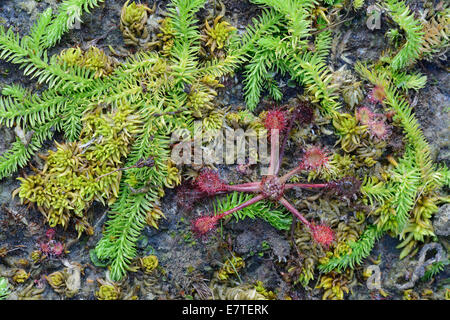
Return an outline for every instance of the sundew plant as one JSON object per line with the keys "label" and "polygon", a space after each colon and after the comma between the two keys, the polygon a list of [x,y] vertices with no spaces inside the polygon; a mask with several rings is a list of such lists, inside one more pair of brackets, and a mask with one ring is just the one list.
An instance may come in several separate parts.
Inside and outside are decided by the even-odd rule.
{"label": "sundew plant", "polygon": [[[134,269],[139,256],[136,244],[145,226],[156,228],[166,216],[161,204],[168,189],[177,188],[176,197],[180,210],[189,211],[193,231],[203,244],[218,238],[223,230],[222,221],[237,223],[242,219],[263,219],[290,241],[293,252],[300,252],[303,258],[294,257],[287,264],[285,274],[289,281],[306,287],[316,278],[326,298],[342,299],[353,271],[369,255],[377,240],[386,233],[399,239],[400,258],[415,255],[424,242],[437,241],[431,220],[441,204],[448,201],[449,171],[445,165],[435,163],[429,145],[413,112],[410,95],[426,86],[428,79],[414,68],[418,61],[438,59],[448,47],[449,9],[443,8],[419,19],[404,0],[380,0],[376,5],[389,29],[385,36],[389,47],[375,60],[353,62],[346,68],[334,69],[331,60],[336,51],[337,29],[348,14],[360,14],[365,1],[271,0],[249,0],[257,14],[241,29],[227,17],[224,5],[204,0],[170,0],[164,8],[126,0],[117,24],[130,51],[119,55],[114,48],[80,47],[64,48],[51,56],[49,51],[103,0],[63,0],[54,12],[50,7],[40,14],[27,35],[20,35],[11,28],[0,26],[0,59],[18,66],[25,76],[40,85],[35,91],[17,84],[3,85],[0,99],[0,124],[15,131],[17,138],[0,157],[0,178],[13,177],[21,181],[14,194],[21,202],[39,210],[49,227],[76,231],[79,238],[93,236],[95,229],[88,211],[96,201],[110,208],[102,236],[91,255],[108,267],[110,280],[119,281]],[[183,130],[193,136],[199,133],[196,124],[201,122],[203,132],[233,128],[252,129],[274,149],[279,147],[279,158],[272,156],[270,165],[276,169],[257,180],[225,181],[213,165],[178,165],[172,158],[172,134]],[[218,103],[219,97],[238,82],[242,89],[243,103],[238,108]],[[210,211],[198,217],[191,210],[200,203],[212,203]],[[274,129],[281,142],[275,146]],[[205,12],[213,6],[212,14],[205,18]],[[43,145],[53,145],[48,151]],[[116,296],[114,289],[108,295]]]}

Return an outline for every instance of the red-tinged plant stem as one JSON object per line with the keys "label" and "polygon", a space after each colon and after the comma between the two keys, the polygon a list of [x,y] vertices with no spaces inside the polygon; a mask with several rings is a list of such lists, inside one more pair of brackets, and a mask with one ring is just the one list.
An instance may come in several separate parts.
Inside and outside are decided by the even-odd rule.
{"label": "red-tinged plant stem", "polygon": [[268,175],[276,175],[278,172],[280,166],[279,159],[279,130],[277,129],[272,129],[270,133],[271,145],[271,151],[269,167],[267,176]]}
{"label": "red-tinged plant stem", "polygon": [[265,198],[265,196],[261,195],[259,195],[243,203],[236,207],[219,214],[219,215],[216,216],[218,220],[228,215],[240,210],[253,204]]}
{"label": "red-tinged plant stem", "polygon": [[285,147],[291,131],[293,126],[294,121],[296,117],[296,110],[294,110],[290,120],[281,145],[279,153],[279,157],[278,161],[277,166],[275,169],[275,173],[273,174],[277,175],[279,171],[282,161],[284,154]]}
{"label": "red-tinged plant stem", "polygon": [[282,205],[283,205],[293,214],[304,224],[309,228],[311,228],[311,224],[296,208],[283,197],[278,200]]}
{"label": "red-tinged plant stem", "polygon": [[285,185],[285,189],[291,189],[296,187],[303,188],[324,188],[328,186],[329,185],[328,183],[320,184],[301,184],[297,183],[295,184],[287,184]]}
{"label": "red-tinged plant stem", "polygon": [[261,190],[260,182],[253,182],[249,183],[233,185],[225,185],[224,188],[228,191],[250,192],[257,192]]}
{"label": "red-tinged plant stem", "polygon": [[280,183],[285,183],[289,178],[298,173],[304,170],[305,168],[303,164],[304,163],[300,163],[300,165],[295,168],[284,175],[280,178]]}

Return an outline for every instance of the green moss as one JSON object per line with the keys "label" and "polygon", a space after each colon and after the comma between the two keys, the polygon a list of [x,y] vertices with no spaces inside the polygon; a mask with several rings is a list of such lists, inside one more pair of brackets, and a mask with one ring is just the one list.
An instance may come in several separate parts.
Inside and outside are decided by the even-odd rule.
{"label": "green moss", "polygon": [[333,125],[336,129],[339,136],[339,141],[343,150],[347,152],[351,152],[361,145],[361,139],[366,135],[367,131],[367,126],[358,124],[358,120],[353,116],[349,114],[337,114],[333,119]]}
{"label": "green moss", "polygon": [[151,273],[157,268],[158,264],[158,259],[155,255],[151,255],[139,259],[141,266],[141,267],[145,273],[149,274]]}
{"label": "green moss", "polygon": [[118,300],[120,297],[120,292],[119,288],[113,285],[105,284],[100,286],[99,291],[96,292],[96,296],[98,300]]}
{"label": "green moss", "polygon": [[232,259],[227,259],[220,269],[217,274],[218,279],[223,281],[228,279],[230,275],[235,275],[239,277],[239,272],[245,265],[245,263],[243,259],[233,254],[231,258]]}
{"label": "green moss", "polygon": [[130,0],[129,0],[124,3],[121,13],[120,20],[120,30],[122,31],[125,43],[132,45],[139,45],[139,40],[146,40],[149,36],[149,31],[147,28],[147,24],[148,14],[154,12],[144,4],[137,4],[133,1],[130,5]]}
{"label": "green moss", "polygon": [[83,119],[84,127],[81,133],[81,140],[77,143],[56,144],[56,151],[50,150],[43,169],[36,174],[19,179],[23,184],[15,191],[23,201],[36,203],[38,207],[46,217],[50,227],[61,225],[66,228],[72,218],[76,221],[76,228],[80,236],[83,230],[92,235],[92,229],[86,219],[86,213],[94,200],[109,204],[113,203],[117,197],[119,192],[120,172],[115,172],[120,166],[123,158],[127,156],[132,137],[137,131],[140,123],[139,118],[133,113],[134,109],[129,104],[121,103],[116,107],[106,111],[99,107],[86,115]]}
{"label": "green moss", "polygon": [[2,277],[1,279],[0,277],[0,300],[6,300],[10,293],[10,286],[7,279]]}
{"label": "green moss", "polygon": [[78,47],[65,49],[61,52],[57,58],[58,62],[63,65],[73,67],[77,66],[79,67],[83,67],[94,72],[95,78],[101,77],[109,75],[113,72],[115,63],[111,58],[106,55],[104,51],[92,45],[87,51],[83,51]]}
{"label": "green moss", "polygon": [[208,20],[205,21],[205,30],[206,36],[204,37],[206,42],[206,46],[210,47],[210,53],[214,53],[215,49],[223,49],[228,42],[233,31],[237,30],[226,21],[220,21],[223,17],[219,15],[214,20],[213,26],[209,26]]}

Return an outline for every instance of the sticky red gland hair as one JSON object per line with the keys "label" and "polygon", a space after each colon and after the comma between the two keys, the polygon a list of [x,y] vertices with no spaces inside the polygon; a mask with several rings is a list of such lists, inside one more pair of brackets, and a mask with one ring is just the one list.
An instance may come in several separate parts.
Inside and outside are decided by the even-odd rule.
{"label": "sticky red gland hair", "polygon": [[286,118],[284,112],[277,110],[270,110],[272,111],[268,111],[266,116],[265,119],[264,125],[267,130],[279,129],[277,130],[282,131],[286,128],[287,123]]}
{"label": "sticky red gland hair", "polygon": [[380,140],[384,140],[385,139],[389,136],[390,132],[389,128],[387,126],[384,121],[380,120],[378,121],[372,121],[368,124],[372,137],[375,137]]}
{"label": "sticky red gland hair", "polygon": [[372,90],[369,96],[369,99],[374,103],[378,102],[381,103],[386,98],[386,94],[385,89],[383,86],[376,85]]}
{"label": "sticky red gland hair", "polygon": [[357,110],[356,115],[357,120],[362,124],[365,125],[369,124],[373,119],[374,115],[372,111],[367,107],[362,107]]}
{"label": "sticky red gland hair", "polygon": [[329,227],[323,224],[318,225],[312,224],[311,223],[310,231],[311,229],[312,236],[315,241],[321,245],[327,248],[334,242],[334,234],[333,230]]}
{"label": "sticky red gland hair", "polygon": [[207,235],[208,233],[216,228],[219,216],[216,216],[210,215],[208,216],[204,216],[200,217],[193,221],[191,228],[195,235],[199,237],[203,237]]}
{"label": "sticky red gland hair", "polygon": [[221,180],[217,173],[212,170],[208,169],[205,169],[198,175],[195,181],[195,182],[197,186],[201,191],[206,193],[209,195],[213,195],[218,192],[223,191],[225,187],[225,183]]}
{"label": "sticky red gland hair", "polygon": [[319,147],[315,146],[310,148],[306,151],[302,162],[305,169],[310,169],[312,170],[320,168],[328,162],[328,158],[325,150]]}

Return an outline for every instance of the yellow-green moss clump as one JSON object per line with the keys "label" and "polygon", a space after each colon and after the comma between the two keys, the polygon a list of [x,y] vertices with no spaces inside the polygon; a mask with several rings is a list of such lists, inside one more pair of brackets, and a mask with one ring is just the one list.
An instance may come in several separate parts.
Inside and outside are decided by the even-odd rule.
{"label": "yellow-green moss clump", "polygon": [[120,297],[120,289],[113,285],[105,284],[100,286],[99,290],[95,294],[98,300],[118,300]]}
{"label": "yellow-green moss clump", "polygon": [[133,114],[133,107],[125,102],[121,102],[115,107],[111,107],[107,113],[100,107],[89,113],[84,118],[84,127],[81,133],[82,140],[78,143],[72,142],[62,144],[56,143],[56,151],[50,150],[47,156],[43,157],[46,161],[42,170],[34,169],[37,174],[18,179],[23,183],[16,191],[23,202],[37,203],[39,210],[43,213],[51,227],[58,225],[67,227],[71,218],[75,220],[77,230],[80,236],[85,230],[90,235],[92,231],[85,214],[94,200],[109,204],[113,203],[118,195],[121,171],[114,171],[120,168],[122,158],[128,154],[131,138],[138,128],[139,120],[137,116]]}
{"label": "yellow-green moss clump", "polygon": [[30,274],[28,273],[23,269],[17,269],[12,278],[14,282],[18,283],[22,283],[26,281],[29,278]]}
{"label": "yellow-green moss clump", "polygon": [[113,72],[115,63],[104,51],[92,45],[88,50],[84,51],[80,47],[64,49],[57,58],[58,62],[72,67],[77,66],[86,68],[95,72],[95,78],[104,76],[109,75]]}
{"label": "yellow-green moss clump", "polygon": [[139,259],[141,267],[146,274],[150,274],[157,268],[158,264],[158,258],[154,255],[150,255]]}
{"label": "yellow-green moss clump", "polygon": [[120,30],[122,31],[125,43],[131,45],[138,45],[140,41],[149,38],[149,32],[147,28],[147,24],[148,14],[155,12],[143,4],[137,4],[133,1],[130,5],[128,0],[124,5],[121,10],[120,25]]}
{"label": "yellow-green moss clump", "polygon": [[172,48],[174,44],[175,31],[172,23],[172,19],[170,17],[166,17],[159,22],[159,28],[160,32],[157,35],[158,40],[160,41],[161,47],[161,54],[165,56],[169,56]]}
{"label": "yellow-green moss clump", "polygon": [[322,276],[320,282],[316,288],[322,288],[324,291],[322,298],[324,300],[344,300],[344,293],[347,294],[350,292],[350,287],[353,276],[353,272],[351,269],[347,269],[345,273],[331,272]]}
{"label": "yellow-green moss clump", "polygon": [[189,88],[189,91],[186,105],[192,113],[193,116],[197,118],[204,118],[212,111],[217,108],[216,107],[213,102],[217,95],[216,88],[224,87],[214,78],[209,76],[205,76],[198,81]]}
{"label": "yellow-green moss clump", "polygon": [[211,54],[214,53],[215,49],[223,49],[228,42],[232,33],[237,29],[225,21],[219,21],[224,17],[220,15],[214,19],[213,26],[210,26],[207,20],[205,20],[205,27],[203,39],[206,43],[206,46],[209,47]]}
{"label": "yellow-green moss clump", "polygon": [[360,145],[361,137],[365,135],[367,131],[367,127],[364,125],[359,125],[358,120],[352,115],[345,113],[335,115],[333,120],[333,124],[336,130],[339,137],[339,141],[343,150],[347,152],[351,152],[357,148]]}
{"label": "yellow-green moss clump", "polygon": [[240,269],[241,270],[245,265],[245,264],[244,260],[240,257],[233,255],[232,258],[227,260],[218,272],[217,274],[217,278],[221,280],[227,280],[229,276],[235,274],[237,275]]}

